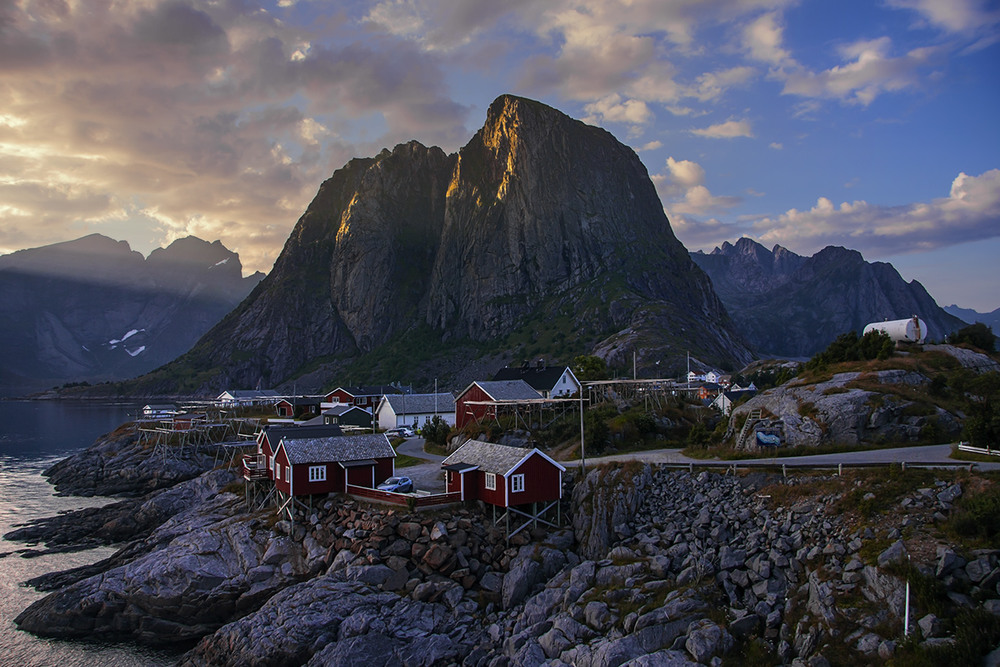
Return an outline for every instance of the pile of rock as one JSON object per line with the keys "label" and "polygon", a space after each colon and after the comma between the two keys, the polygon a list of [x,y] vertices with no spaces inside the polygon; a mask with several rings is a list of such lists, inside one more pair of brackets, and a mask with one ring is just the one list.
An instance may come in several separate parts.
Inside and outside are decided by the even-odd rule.
{"label": "pile of rock", "polygon": [[88,496],[103,495],[142,496],[155,490],[170,487],[182,481],[191,479],[214,467],[214,449],[210,446],[173,447],[168,458],[156,453],[154,445],[149,442],[139,443],[140,433],[135,423],[129,422],[97,440],[94,445],[57,463],[43,473],[60,494]]}

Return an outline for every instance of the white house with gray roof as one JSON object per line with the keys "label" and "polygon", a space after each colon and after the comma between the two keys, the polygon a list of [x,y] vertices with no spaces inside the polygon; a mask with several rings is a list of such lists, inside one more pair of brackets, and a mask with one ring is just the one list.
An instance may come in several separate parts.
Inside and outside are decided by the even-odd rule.
{"label": "white house with gray roof", "polygon": [[439,416],[452,426],[455,422],[455,398],[450,392],[411,394],[387,394],[382,396],[375,413],[378,425],[383,430],[405,426],[415,428],[421,428],[430,422],[434,416]]}

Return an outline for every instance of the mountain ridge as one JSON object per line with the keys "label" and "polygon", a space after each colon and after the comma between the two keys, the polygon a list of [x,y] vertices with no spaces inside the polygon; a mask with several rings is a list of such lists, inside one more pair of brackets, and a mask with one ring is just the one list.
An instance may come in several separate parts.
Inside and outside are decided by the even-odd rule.
{"label": "mountain ridge", "polygon": [[[830,245],[810,257],[802,257],[777,245],[772,251],[744,236],[734,244],[724,244],[709,254],[694,252],[691,257],[710,275],[721,299],[751,345],[761,353],[795,358],[810,357],[823,349],[838,335],[852,330],[860,332],[867,323],[907,318],[917,313],[928,325],[930,339],[940,340],[963,324],[939,306],[917,280],[906,282],[890,263],[866,261],[859,251]],[[738,285],[753,285],[754,289],[738,290]]]}
{"label": "mountain ridge", "polygon": [[189,349],[195,341],[245,297],[263,274],[243,278],[239,257],[217,241],[211,243],[192,237],[176,240],[166,248],[156,249],[146,258],[123,241],[116,241],[98,233],[80,238],[0,256],[0,362],[0,393],[21,395],[64,383],[93,383],[130,378],[164,364]]}
{"label": "mountain ridge", "polygon": [[[428,342],[409,365],[425,364],[425,378],[455,360],[471,363],[486,356],[554,354],[571,346],[547,340],[556,320],[577,348],[598,349],[611,360],[622,362],[635,350],[640,364],[652,365],[669,355],[679,368],[687,347],[714,363],[743,363],[751,356],[704,275],[674,236],[648,173],[633,151],[602,129],[588,126],[536,101],[502,95],[491,105],[484,125],[456,155],[412,141],[373,157],[353,159],[324,182],[291,233],[272,271],[242,306],[209,332],[189,355],[161,373],[142,379],[142,391],[159,392],[195,377],[186,390],[209,394],[228,384],[309,384],[308,374],[320,366],[333,375],[369,354],[369,362],[352,376],[390,372],[384,362],[418,335]],[[510,351],[505,347],[517,331],[526,341]]]}

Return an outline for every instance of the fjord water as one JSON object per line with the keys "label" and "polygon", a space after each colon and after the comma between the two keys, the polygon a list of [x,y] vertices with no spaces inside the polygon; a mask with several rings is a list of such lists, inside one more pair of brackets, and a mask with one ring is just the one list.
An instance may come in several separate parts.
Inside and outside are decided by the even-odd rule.
{"label": "fjord water", "polygon": [[[135,405],[45,401],[0,401],[0,535],[29,520],[83,507],[99,506],[114,500],[105,498],[58,497],[41,473],[57,461],[92,444],[97,437],[112,430],[135,413]],[[0,663],[20,666],[57,665],[61,667],[165,665],[174,661],[169,654],[146,651],[129,645],[41,639],[16,629],[12,621],[22,610],[44,595],[22,585],[25,580],[49,572],[81,566],[111,556],[115,548],[101,548],[72,553],[23,558],[16,552],[29,546],[0,539]]]}

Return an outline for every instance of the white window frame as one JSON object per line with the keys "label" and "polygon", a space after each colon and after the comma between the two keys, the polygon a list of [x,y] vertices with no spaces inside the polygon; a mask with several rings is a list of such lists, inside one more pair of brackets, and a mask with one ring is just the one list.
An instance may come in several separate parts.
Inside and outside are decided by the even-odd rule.
{"label": "white window frame", "polygon": [[512,475],[511,482],[511,492],[523,492],[525,489],[525,475],[523,474]]}
{"label": "white window frame", "polygon": [[291,481],[291,470],[290,466],[285,466],[285,481]]}
{"label": "white window frame", "polygon": [[281,481],[281,467],[280,463],[275,459],[273,463],[273,468],[276,481]]}
{"label": "white window frame", "polygon": [[486,489],[496,491],[496,474],[487,472],[485,476],[484,484]]}
{"label": "white window frame", "polygon": [[327,465],[317,465],[315,466],[310,466],[308,470],[308,477],[310,482],[325,482],[327,479]]}

